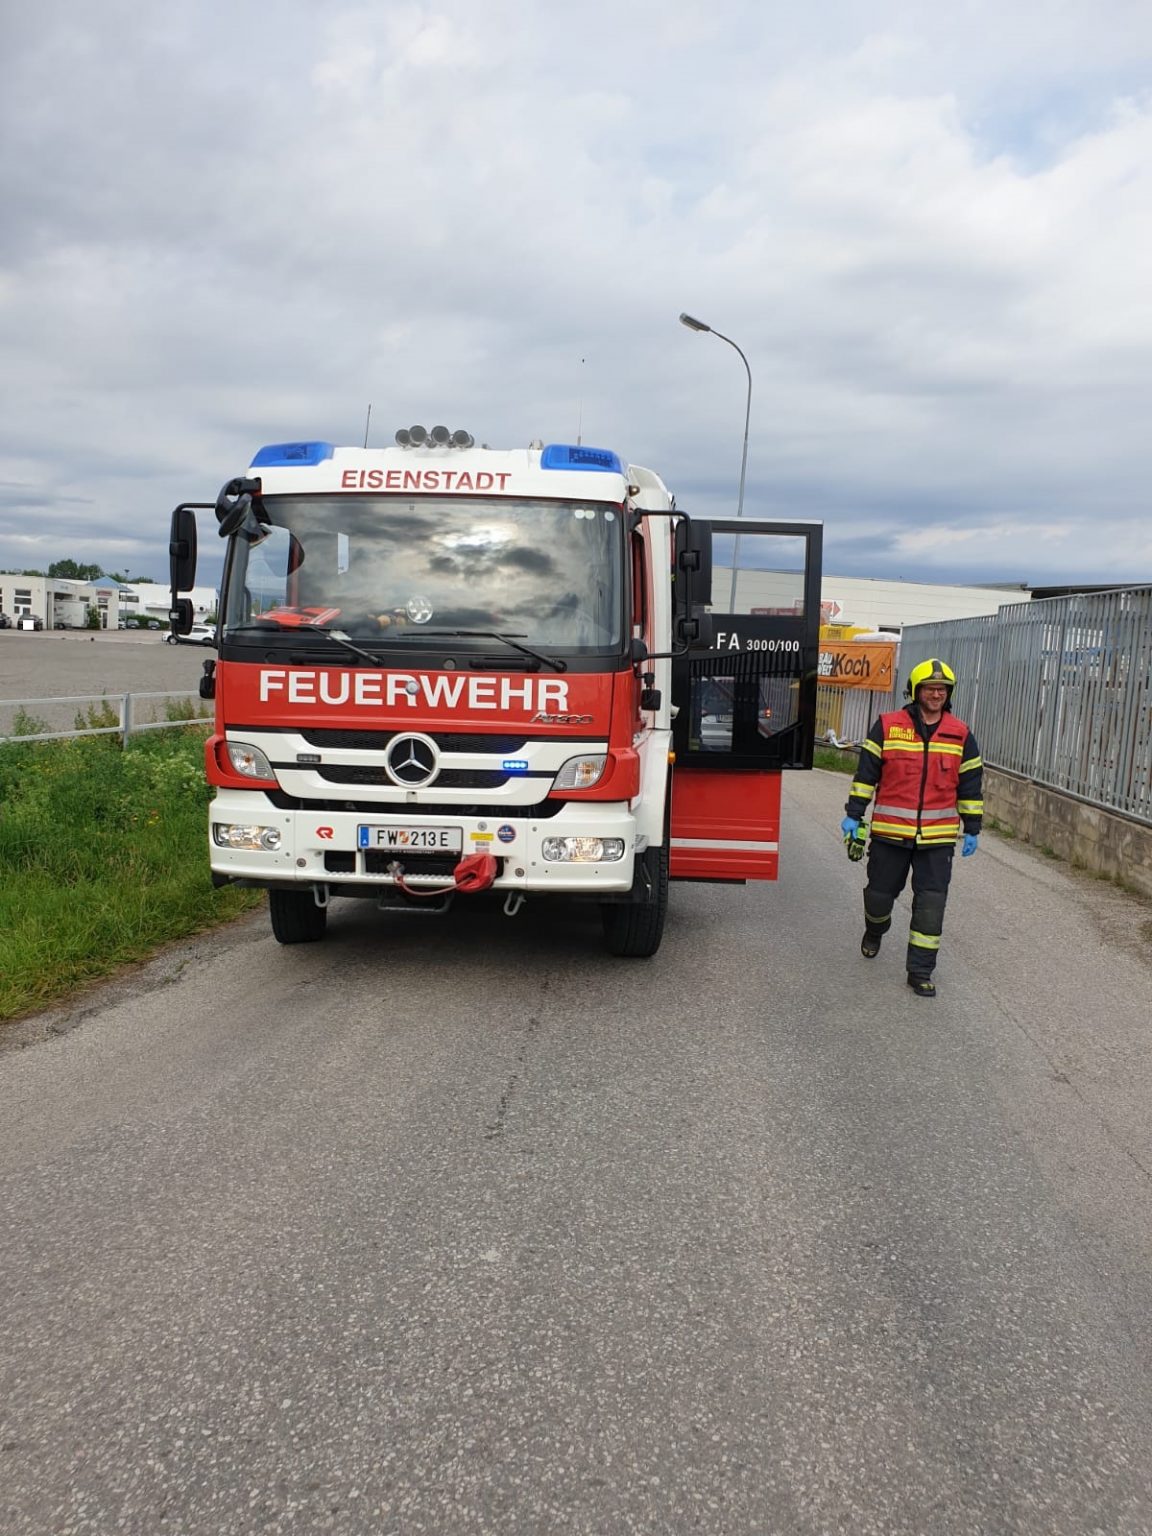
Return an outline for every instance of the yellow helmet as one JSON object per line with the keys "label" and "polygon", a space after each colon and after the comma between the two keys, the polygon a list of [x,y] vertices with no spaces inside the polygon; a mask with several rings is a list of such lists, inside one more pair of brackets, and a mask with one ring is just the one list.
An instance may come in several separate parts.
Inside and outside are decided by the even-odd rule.
{"label": "yellow helmet", "polygon": [[956,677],[949,665],[933,657],[914,666],[909,675],[904,696],[909,699],[915,699],[918,689],[928,682],[941,683],[947,686],[949,703],[956,683]]}

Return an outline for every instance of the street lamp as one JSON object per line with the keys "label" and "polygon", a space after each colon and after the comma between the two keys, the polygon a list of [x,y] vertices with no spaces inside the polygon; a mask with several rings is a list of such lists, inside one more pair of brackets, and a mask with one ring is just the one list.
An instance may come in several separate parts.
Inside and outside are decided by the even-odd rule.
{"label": "street lamp", "polygon": [[[679,317],[681,323],[687,328],[696,332],[712,334],[735,349],[743,362],[747,376],[746,415],[744,433],[739,487],[737,517],[742,516],[747,460],[752,390],[752,380],[750,367],[744,352],[733,340],[704,322],[682,311]],[[734,612],[737,574],[737,561],[739,546],[739,533],[734,540],[730,606],[730,612]]]}
{"label": "street lamp", "polygon": [[744,352],[733,340],[704,322],[686,313],[681,313],[679,317],[681,323],[687,328],[696,332],[712,334],[735,349],[743,362],[747,376],[746,413],[739,488],[737,516],[742,516],[742,511],[746,473],[752,390],[752,380],[750,367]]}

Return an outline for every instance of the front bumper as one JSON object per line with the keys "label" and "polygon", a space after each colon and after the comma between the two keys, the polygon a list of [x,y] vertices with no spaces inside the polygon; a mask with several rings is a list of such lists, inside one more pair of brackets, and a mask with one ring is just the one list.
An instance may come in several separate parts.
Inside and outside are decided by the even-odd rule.
{"label": "front bumper", "polygon": [[[326,884],[347,894],[369,894],[397,883],[386,867],[393,860],[358,849],[358,829],[362,824],[461,829],[460,855],[403,855],[403,881],[414,888],[448,886],[454,861],[474,853],[489,853],[498,860],[499,870],[493,890],[585,894],[627,892],[632,888],[637,839],[636,822],[626,802],[568,802],[555,817],[539,818],[511,814],[499,816],[407,815],[394,805],[368,811],[280,810],[262,792],[220,790],[209,808],[210,867],[217,882],[234,881],[268,887]],[[560,837],[612,837],[624,841],[624,857],[604,863],[567,863],[543,859],[544,839]],[[219,847],[212,836],[213,822],[274,827],[281,833],[281,846],[273,852]]]}

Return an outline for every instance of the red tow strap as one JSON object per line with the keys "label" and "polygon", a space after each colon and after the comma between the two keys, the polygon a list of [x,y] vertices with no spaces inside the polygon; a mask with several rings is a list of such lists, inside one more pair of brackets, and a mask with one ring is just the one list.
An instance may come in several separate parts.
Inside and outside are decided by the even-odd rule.
{"label": "red tow strap", "polygon": [[478,854],[467,855],[456,866],[451,884],[431,889],[420,889],[409,886],[400,873],[395,876],[395,884],[410,896],[415,898],[436,897],[450,892],[475,893],[484,891],[491,887],[498,873],[498,860],[492,854]]}

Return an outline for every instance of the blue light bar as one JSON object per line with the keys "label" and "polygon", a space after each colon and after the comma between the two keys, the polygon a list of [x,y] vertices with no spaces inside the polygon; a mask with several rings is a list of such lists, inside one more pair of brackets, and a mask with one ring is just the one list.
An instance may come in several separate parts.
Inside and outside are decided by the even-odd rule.
{"label": "blue light bar", "polygon": [[261,448],[252,461],[251,468],[296,465],[315,465],[334,456],[333,444],[321,441],[276,444]]}
{"label": "blue light bar", "polygon": [[541,469],[610,472],[623,475],[624,471],[621,461],[616,453],[610,450],[577,445],[550,444],[541,452]]}
{"label": "blue light bar", "polygon": [[507,759],[503,761],[502,766],[503,771],[508,774],[522,774],[528,771],[528,760]]}

